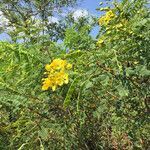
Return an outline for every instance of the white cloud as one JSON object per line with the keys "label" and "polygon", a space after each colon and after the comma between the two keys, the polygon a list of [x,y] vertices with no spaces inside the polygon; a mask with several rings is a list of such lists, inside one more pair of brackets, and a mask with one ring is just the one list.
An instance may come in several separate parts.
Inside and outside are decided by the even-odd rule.
{"label": "white cloud", "polygon": [[81,18],[86,18],[89,14],[87,10],[81,9],[77,9],[79,10],[74,11],[72,16],[75,21],[77,21]]}
{"label": "white cloud", "polygon": [[7,26],[8,26],[9,22],[9,20],[4,16],[2,11],[0,11],[0,27],[3,28]]}
{"label": "white cloud", "polygon": [[51,16],[52,17],[48,17],[48,21],[50,21],[47,23],[51,24],[55,24],[53,23],[59,24],[59,22],[58,18]]}
{"label": "white cloud", "polygon": [[17,27],[11,26],[10,25],[11,23],[10,22],[4,15],[2,11],[0,11],[0,29],[1,27],[4,31],[8,32],[12,32],[17,29],[15,28]]}

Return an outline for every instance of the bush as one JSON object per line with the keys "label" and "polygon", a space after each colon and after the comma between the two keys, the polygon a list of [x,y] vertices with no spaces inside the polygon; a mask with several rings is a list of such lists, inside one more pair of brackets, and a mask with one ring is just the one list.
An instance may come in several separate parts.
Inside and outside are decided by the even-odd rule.
{"label": "bush", "polygon": [[[149,81],[150,71],[149,63],[150,27],[150,14],[145,1],[141,0],[133,1],[126,0],[119,3],[114,3],[114,8],[100,9],[106,11],[106,14],[99,19],[101,28],[97,42],[93,41],[93,45],[87,50],[77,50],[86,48],[85,42],[87,42],[85,36],[80,36],[82,43],[78,45],[72,38],[79,37],[74,32],[74,30],[68,29],[66,41],[67,45],[77,49],[65,54],[64,48],[52,43],[47,44],[46,48],[40,45],[12,44],[4,42],[0,42],[1,61],[0,68],[1,66],[0,88],[1,92],[0,101],[1,112],[0,133],[0,143],[1,149],[59,149],[87,149],[92,150],[99,149],[148,149],[149,143],[149,128],[148,123],[149,119],[148,115],[150,111],[149,104],[150,95],[149,91],[150,79]],[[44,66],[55,58],[60,58],[74,65],[69,73],[69,83],[57,88],[54,92],[50,89],[42,91],[42,80],[45,71]],[[71,31],[74,35],[71,38]]]}

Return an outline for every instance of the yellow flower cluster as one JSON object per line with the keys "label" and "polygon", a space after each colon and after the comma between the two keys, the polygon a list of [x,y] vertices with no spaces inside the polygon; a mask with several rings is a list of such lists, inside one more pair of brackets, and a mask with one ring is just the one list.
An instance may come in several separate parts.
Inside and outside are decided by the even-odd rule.
{"label": "yellow flower cluster", "polygon": [[110,21],[116,16],[113,12],[112,10],[108,10],[110,11],[106,12],[106,14],[100,18],[99,19],[99,25],[105,25],[109,24]]}
{"label": "yellow flower cluster", "polygon": [[104,35],[103,37],[102,35],[101,37],[97,42],[98,47],[99,46],[103,43],[104,43],[105,39]]}
{"label": "yellow flower cluster", "polygon": [[65,60],[59,59],[54,59],[51,64],[48,64],[45,66],[46,72],[45,74],[47,74],[47,78],[43,78],[42,81],[43,79],[43,83],[42,90],[48,90],[50,87],[54,92],[58,86],[62,86],[64,84],[68,84],[68,75],[67,71],[72,68],[72,65]]}

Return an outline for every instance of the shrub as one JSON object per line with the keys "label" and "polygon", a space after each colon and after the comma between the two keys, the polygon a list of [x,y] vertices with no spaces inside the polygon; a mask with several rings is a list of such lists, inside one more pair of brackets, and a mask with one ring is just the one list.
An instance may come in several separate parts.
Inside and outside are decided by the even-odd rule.
{"label": "shrub", "polygon": [[[101,26],[99,37],[94,45],[87,50],[77,50],[82,46],[75,43],[76,50],[66,53],[54,44],[44,48],[39,45],[34,45],[30,46],[19,44],[0,43],[1,61],[1,66],[0,88],[1,92],[0,101],[1,106],[0,139],[1,149],[64,149],[88,149],[93,150],[98,149],[148,149],[149,143],[149,128],[148,124],[149,118],[149,89],[150,82],[149,78],[150,74],[149,60],[150,30],[150,14],[145,1],[141,0],[133,1],[125,0],[119,3],[114,3],[114,8],[104,9],[106,12],[99,21]],[[69,73],[69,83],[56,88],[55,91],[50,90],[42,91],[42,80],[44,71],[44,67],[49,61],[53,63],[56,58],[61,61],[66,60],[73,65]],[[70,42],[68,46],[74,46],[72,38],[69,40],[72,31],[70,29],[66,40]],[[106,20],[107,23],[101,23]]]}

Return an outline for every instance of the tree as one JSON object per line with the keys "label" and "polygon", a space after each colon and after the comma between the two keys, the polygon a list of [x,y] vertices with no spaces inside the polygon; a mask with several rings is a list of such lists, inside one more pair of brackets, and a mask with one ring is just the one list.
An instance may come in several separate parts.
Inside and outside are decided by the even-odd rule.
{"label": "tree", "polygon": [[[17,40],[16,36],[24,37],[24,39],[29,39],[33,42],[40,38],[42,34],[45,38],[49,38],[56,41],[60,38],[58,38],[60,32],[62,31],[63,27],[59,26],[58,25],[58,21],[57,19],[53,17],[56,16],[62,12],[64,11],[62,10],[73,6],[76,4],[77,0],[61,0],[57,1],[53,0],[40,0],[42,1],[36,0],[31,1],[29,0],[14,0],[16,1],[10,0],[2,0],[0,3],[0,7],[1,13],[5,18],[6,21],[7,19],[7,24],[3,30],[3,31],[6,29],[8,33],[13,39],[15,41]],[[55,37],[57,38],[55,40],[54,36]]]}

